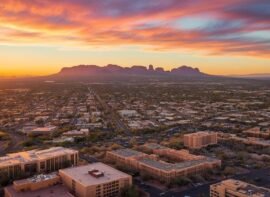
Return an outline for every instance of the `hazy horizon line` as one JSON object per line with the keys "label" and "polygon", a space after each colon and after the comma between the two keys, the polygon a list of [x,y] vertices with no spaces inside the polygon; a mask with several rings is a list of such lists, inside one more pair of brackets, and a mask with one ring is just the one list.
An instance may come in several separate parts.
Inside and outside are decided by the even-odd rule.
{"label": "hazy horizon line", "polygon": [[[101,67],[105,67],[109,65],[115,65],[119,66],[123,68],[130,68],[133,66],[143,66],[147,68],[148,68],[149,65],[153,65],[152,64],[146,65],[148,66],[142,65],[136,65],[136,64],[129,66],[123,66],[116,64],[109,63],[111,64],[102,65],[102,66],[94,64],[80,64],[73,66],[65,66],[61,67],[58,71],[45,74],[20,74],[16,75],[12,74],[13,75],[1,74],[0,72],[0,78],[10,79],[15,78],[23,78],[40,77],[44,77],[56,74],[60,72],[63,68],[68,68],[84,65],[88,66],[89,65],[93,65]],[[160,66],[154,66],[154,70],[156,68],[163,68],[165,72],[166,71],[170,71],[173,69],[178,68],[182,66],[187,66],[193,68],[197,68],[202,72],[206,74],[214,75],[219,76],[228,76],[235,77],[240,76],[238,77],[245,76],[252,76],[252,75],[256,76],[266,75],[270,75],[270,72],[266,73],[250,73],[242,74],[238,73],[232,74],[221,74],[204,72],[200,67],[195,66],[191,66],[183,64],[184,65],[172,67],[171,69],[165,69],[164,67]]]}

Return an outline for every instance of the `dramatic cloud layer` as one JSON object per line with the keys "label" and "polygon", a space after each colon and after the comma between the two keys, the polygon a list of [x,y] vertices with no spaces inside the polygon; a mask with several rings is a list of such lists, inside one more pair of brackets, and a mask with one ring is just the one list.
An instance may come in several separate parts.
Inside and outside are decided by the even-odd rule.
{"label": "dramatic cloud layer", "polygon": [[0,44],[47,44],[54,43],[90,46],[136,45],[141,46],[155,50],[186,50],[191,49],[206,52],[212,54],[233,54],[262,56],[267,57],[270,52],[270,0],[219,0],[215,1],[209,0],[137,0],[133,1],[129,0],[59,0],[55,1],[49,0],[1,0],[0,5]]}

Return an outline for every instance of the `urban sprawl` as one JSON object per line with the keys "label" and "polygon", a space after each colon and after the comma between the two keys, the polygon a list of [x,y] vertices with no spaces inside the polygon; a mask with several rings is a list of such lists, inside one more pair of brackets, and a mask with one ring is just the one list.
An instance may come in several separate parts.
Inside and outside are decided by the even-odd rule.
{"label": "urban sprawl", "polygon": [[96,83],[76,82],[67,84],[53,81],[46,81],[38,84],[29,84],[28,87],[4,88],[0,89],[0,194],[7,197],[66,196],[90,197],[143,196],[228,197],[270,197],[270,87],[256,81],[252,84],[240,83],[202,82],[176,83],[157,81],[145,83]]}

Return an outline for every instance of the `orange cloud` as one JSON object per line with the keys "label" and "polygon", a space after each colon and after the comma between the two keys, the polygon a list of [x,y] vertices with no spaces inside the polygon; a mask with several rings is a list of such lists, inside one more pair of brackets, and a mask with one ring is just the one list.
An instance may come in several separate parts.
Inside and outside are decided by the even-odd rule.
{"label": "orange cloud", "polygon": [[[270,16],[269,11],[265,10],[269,5],[269,1],[263,0],[259,3],[254,0],[223,0],[213,3],[209,0],[193,0],[189,1],[169,0],[167,1],[155,0],[146,1],[142,0],[133,1],[125,0],[115,0],[95,1],[79,0],[75,1],[69,0],[62,0],[54,1],[46,0],[42,1],[36,0],[2,0],[0,7],[0,44],[48,44],[59,43],[64,45],[73,44],[89,46],[137,45],[156,50],[176,50],[181,49],[202,51],[209,54],[233,54],[262,56],[267,57],[270,51],[269,36],[265,35],[270,31],[270,22],[265,17]],[[194,17],[204,18],[203,25],[198,26],[196,20],[192,21]],[[191,18],[191,24],[180,23],[187,17]],[[259,34],[262,30],[266,34]]]}

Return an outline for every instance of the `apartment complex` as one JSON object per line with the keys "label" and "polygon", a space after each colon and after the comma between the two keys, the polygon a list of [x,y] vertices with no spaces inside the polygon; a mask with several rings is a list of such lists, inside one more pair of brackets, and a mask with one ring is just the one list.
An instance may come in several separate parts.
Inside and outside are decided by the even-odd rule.
{"label": "apartment complex", "polygon": [[48,149],[42,150],[34,150],[28,151],[9,154],[3,157],[0,157],[0,172],[5,173],[8,177],[12,178],[16,178],[22,174],[29,174],[29,175],[37,173],[48,172],[56,171],[56,170],[67,167],[71,165],[76,166],[78,162],[78,151],[61,147],[53,147]]}
{"label": "apartment complex", "polygon": [[219,183],[211,185],[210,188],[210,197],[225,197],[229,196],[236,197],[269,197],[270,195],[270,189],[268,189],[256,186],[245,182],[232,179],[228,179]]}
{"label": "apartment complex", "polygon": [[217,133],[215,132],[203,131],[205,132],[200,131],[202,132],[198,132],[189,134],[185,134],[184,137],[184,145],[189,148],[194,149],[199,149],[205,147],[209,145],[217,144]]}
{"label": "apartment complex", "polygon": [[[195,160],[196,156],[192,159],[189,157],[183,157],[181,162],[171,163],[166,162],[159,159],[158,155],[154,154],[150,155],[129,149],[119,149],[121,150],[111,151],[107,152],[107,158],[121,165],[131,167],[141,172],[146,173],[154,177],[159,178],[167,182],[174,180],[175,178],[195,173],[199,173],[209,169],[217,167],[221,165],[221,161],[216,159],[211,158],[202,156],[200,156]],[[171,157],[175,152],[167,148],[165,148],[169,150],[166,154]],[[153,143],[149,146],[155,146]],[[162,151],[160,155],[164,155]]]}
{"label": "apartment complex", "polygon": [[110,197],[119,196],[122,188],[127,187],[132,185],[132,178],[131,176],[102,163],[95,163],[84,166],[76,167],[59,170],[59,174],[64,184],[73,192],[75,196],[82,197],[86,197],[90,196],[93,197]]}

